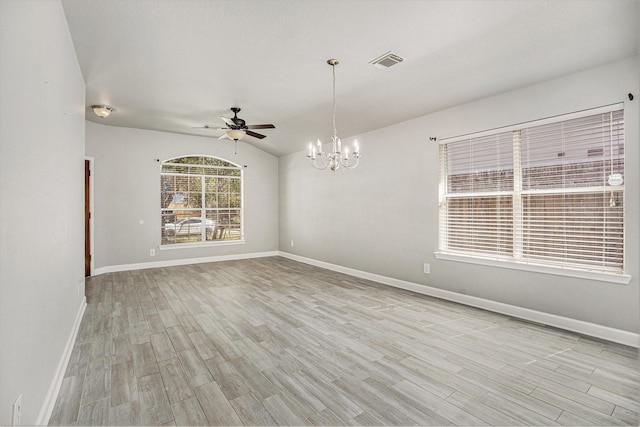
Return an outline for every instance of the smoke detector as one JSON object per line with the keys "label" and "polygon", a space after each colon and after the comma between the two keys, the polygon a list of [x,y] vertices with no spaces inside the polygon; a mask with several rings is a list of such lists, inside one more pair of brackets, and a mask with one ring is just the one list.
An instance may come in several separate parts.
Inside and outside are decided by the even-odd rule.
{"label": "smoke detector", "polygon": [[381,56],[373,60],[369,63],[374,66],[381,69],[386,69],[403,61],[406,59],[389,51]]}

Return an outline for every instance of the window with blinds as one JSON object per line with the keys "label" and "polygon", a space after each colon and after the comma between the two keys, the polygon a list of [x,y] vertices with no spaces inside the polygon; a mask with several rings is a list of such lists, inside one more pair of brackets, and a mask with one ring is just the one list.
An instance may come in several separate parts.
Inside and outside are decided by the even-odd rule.
{"label": "window with blinds", "polygon": [[243,240],[242,191],[242,168],[224,160],[207,156],[187,156],[168,160],[162,163],[160,182],[161,190],[161,245],[169,245],[204,242],[211,243]]}
{"label": "window with blinds", "polygon": [[624,273],[624,116],[621,104],[472,135],[444,140],[440,146],[440,252],[445,253],[609,273]]}

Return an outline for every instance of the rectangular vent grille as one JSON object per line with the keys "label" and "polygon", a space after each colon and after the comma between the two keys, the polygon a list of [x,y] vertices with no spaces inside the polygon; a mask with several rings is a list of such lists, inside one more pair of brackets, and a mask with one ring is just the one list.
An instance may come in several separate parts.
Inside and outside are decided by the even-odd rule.
{"label": "rectangular vent grille", "polygon": [[391,53],[393,52],[388,52],[383,55],[377,58],[369,63],[380,69],[386,69],[405,60],[398,55]]}

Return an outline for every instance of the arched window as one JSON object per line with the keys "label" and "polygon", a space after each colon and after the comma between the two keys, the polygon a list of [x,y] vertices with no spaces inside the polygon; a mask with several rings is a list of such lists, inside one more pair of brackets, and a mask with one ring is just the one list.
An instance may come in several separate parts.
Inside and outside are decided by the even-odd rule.
{"label": "arched window", "polygon": [[160,184],[161,188],[161,245],[189,244],[204,243],[209,244],[243,240],[242,180],[243,172],[241,167],[219,158],[207,156],[187,156],[167,160],[162,163]]}

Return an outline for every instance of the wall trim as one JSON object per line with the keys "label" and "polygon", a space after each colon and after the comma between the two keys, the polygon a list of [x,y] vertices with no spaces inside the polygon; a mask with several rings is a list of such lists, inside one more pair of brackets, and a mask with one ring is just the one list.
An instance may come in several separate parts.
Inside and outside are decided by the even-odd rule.
{"label": "wall trim", "polygon": [[93,157],[84,156],[84,160],[89,162],[90,175],[89,178],[89,209],[90,213],[89,222],[90,253],[91,257],[90,264],[90,274],[94,276],[95,264],[95,233],[94,220],[95,214],[94,191],[95,169],[94,165],[95,161]]}
{"label": "wall trim", "polygon": [[575,269],[567,267],[551,266],[515,261],[512,259],[499,259],[474,255],[468,255],[454,254],[437,251],[434,254],[436,259],[474,264],[526,271],[546,274],[563,276],[626,285],[630,283],[632,276],[628,274],[620,274],[591,271]]}
{"label": "wall trim", "polygon": [[70,334],[54,375],[50,386],[36,420],[35,425],[48,425],[51,416],[57,399],[72,352],[87,304],[86,297],[83,297],[77,313],[76,318],[71,330]]}
{"label": "wall trim", "polygon": [[179,259],[171,260],[140,263],[116,265],[96,268],[94,272],[97,275],[114,272],[128,271],[155,268],[175,266],[195,264],[224,261],[257,258],[274,256],[278,256],[279,252],[277,251],[269,251],[267,252],[259,252],[239,254],[214,256],[207,257]]}
{"label": "wall trim", "polygon": [[640,334],[583,321],[525,308],[463,294],[384,276],[329,263],[285,252],[279,250],[279,255],[285,258],[353,276],[402,289],[494,312],[515,317],[526,320],[618,343],[633,347],[640,348]]}

